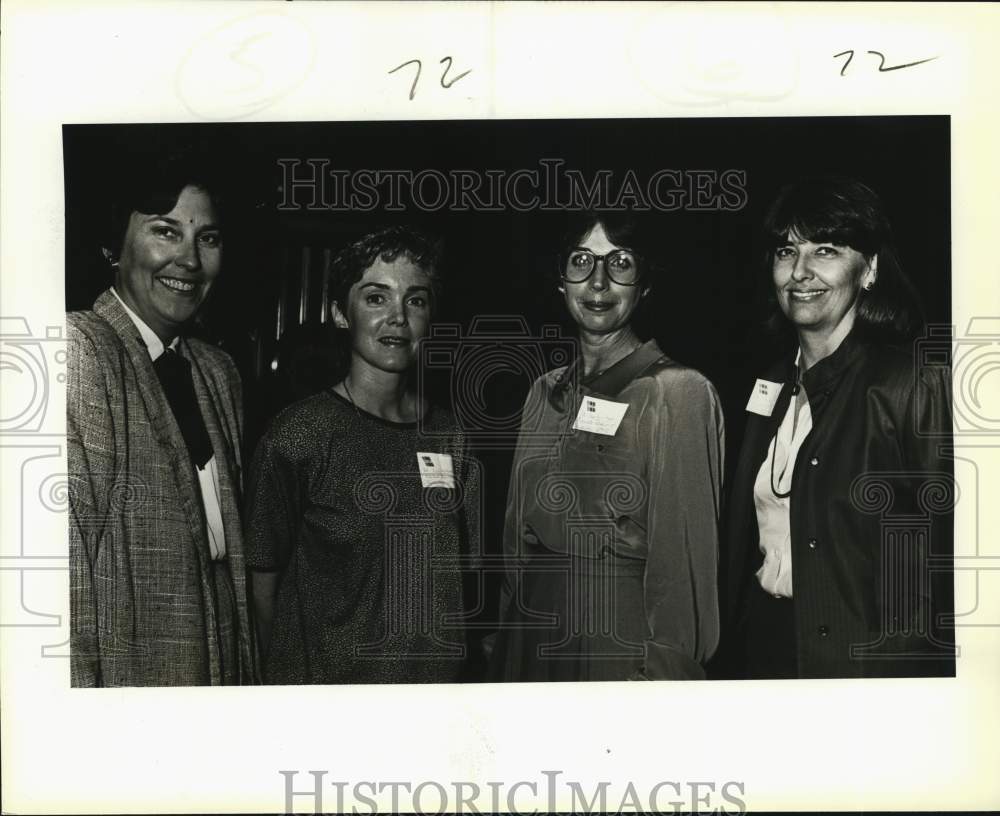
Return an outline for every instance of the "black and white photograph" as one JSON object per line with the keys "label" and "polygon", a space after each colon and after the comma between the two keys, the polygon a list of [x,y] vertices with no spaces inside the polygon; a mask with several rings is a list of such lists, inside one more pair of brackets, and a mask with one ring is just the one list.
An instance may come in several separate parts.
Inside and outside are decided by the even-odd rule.
{"label": "black and white photograph", "polygon": [[68,384],[73,685],[90,686],[843,677],[954,676],[951,516],[950,407],[949,124],[947,117],[801,118],[85,126],[66,127]]}
{"label": "black and white photograph", "polygon": [[[706,4],[310,3],[120,4],[72,10],[57,2],[6,10],[4,113],[0,452],[4,458],[3,673],[5,812],[710,812],[980,809],[1000,801],[984,759],[993,755],[1000,616],[992,540],[1000,299],[990,251],[1000,169],[988,140],[997,15],[972,3],[951,19],[943,4],[902,7],[888,32],[874,7]],[[72,58],[86,50],[73,32],[91,34],[94,54],[63,77],[29,43]]]}

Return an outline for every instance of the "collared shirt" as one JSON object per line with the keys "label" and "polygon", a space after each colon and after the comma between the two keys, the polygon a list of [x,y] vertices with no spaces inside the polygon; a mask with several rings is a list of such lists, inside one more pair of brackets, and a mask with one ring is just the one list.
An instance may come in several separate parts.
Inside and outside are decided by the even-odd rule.
{"label": "collared shirt", "polygon": [[[762,588],[773,596],[793,598],[791,529],[790,518],[790,499],[792,476],[800,447],[812,428],[812,418],[808,397],[797,373],[795,397],[790,402],[781,423],[769,446],[767,456],[758,471],[754,486],[754,500],[759,532],[759,546],[765,560],[755,575]],[[801,349],[794,364],[798,373],[801,357]]]}
{"label": "collared shirt", "polygon": [[[222,560],[226,554],[226,549],[224,525],[222,520],[218,468],[214,453],[203,468],[196,468],[202,502],[205,513],[211,555],[213,560]],[[153,362],[165,352],[166,348],[158,336],[124,301],[112,286],[111,291],[119,301],[138,330]],[[176,351],[180,339],[176,336],[168,346]]]}

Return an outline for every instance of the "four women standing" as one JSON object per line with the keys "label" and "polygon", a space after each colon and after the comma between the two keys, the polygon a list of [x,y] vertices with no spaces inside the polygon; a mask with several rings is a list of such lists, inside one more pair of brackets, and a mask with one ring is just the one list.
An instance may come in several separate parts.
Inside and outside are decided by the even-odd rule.
{"label": "four women standing", "polygon": [[[632,316],[652,285],[653,254],[631,220],[619,214],[587,214],[572,226],[559,261],[559,290],[579,332],[579,355],[570,365],[539,376],[526,398],[508,489],[499,631],[492,645],[491,680],[701,679],[722,629],[731,674],[743,677],[827,677],[954,674],[954,646],[944,618],[952,609],[951,468],[938,443],[951,432],[948,367],[917,369],[909,343],[920,325],[918,304],[895,256],[888,223],[876,194],[855,180],[819,179],[785,187],[767,215],[768,263],[779,324],[793,330],[794,348],[756,383],[747,406],[750,416],[729,495],[721,585],[717,583],[723,472],[723,414],[713,384],[635,334]],[[437,246],[419,232],[394,227],[365,236],[344,249],[332,263],[332,320],[348,336],[350,366],[340,383],[279,413],[258,446],[248,486],[243,541],[224,523],[229,562],[246,551],[265,683],[451,682],[465,678],[471,655],[462,569],[476,567],[480,544],[480,473],[452,414],[431,405],[415,387],[419,343],[428,335],[439,284]],[[202,343],[188,349],[205,382],[197,397],[212,445],[188,427],[165,383],[151,391],[153,346],[176,345],[176,336],[201,300],[175,320],[174,311],[209,286],[214,210],[204,187],[178,186],[164,206],[134,210],[116,270],[116,288],[97,302],[119,339],[96,317],[69,321],[91,345],[131,343],[139,393],[162,415],[168,403],[174,417],[160,434],[201,468],[229,437],[215,426],[212,376],[223,386],[232,365]],[[72,560],[74,685],[250,681],[258,675],[241,574],[209,586],[211,637],[227,636],[219,659],[161,675],[102,646],[102,551],[84,529],[100,500],[76,490]],[[69,419],[80,484],[99,484],[82,462],[102,448],[95,429],[108,399],[93,384],[118,370],[107,360],[90,373],[81,357]],[[195,550],[217,580],[221,574],[213,539]],[[142,604],[131,607],[130,637],[141,637]],[[199,514],[201,532],[214,531],[211,501]],[[212,615],[221,607],[234,612],[220,625]],[[127,255],[133,243],[150,257]]]}

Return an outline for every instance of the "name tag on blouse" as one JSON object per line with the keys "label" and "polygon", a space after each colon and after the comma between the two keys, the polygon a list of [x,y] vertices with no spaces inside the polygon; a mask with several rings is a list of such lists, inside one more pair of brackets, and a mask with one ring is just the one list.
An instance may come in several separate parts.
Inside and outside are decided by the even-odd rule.
{"label": "name tag on blouse", "polygon": [[452,457],[448,454],[417,452],[417,462],[423,488],[444,488],[451,489],[455,488]]}
{"label": "name tag on blouse", "polygon": [[775,405],[782,388],[783,384],[761,379],[757,379],[746,407],[747,411],[763,416],[771,416]]}
{"label": "name tag on blouse", "polygon": [[573,424],[573,429],[610,436],[614,436],[628,408],[628,403],[621,403],[588,396],[584,396],[577,416]]}

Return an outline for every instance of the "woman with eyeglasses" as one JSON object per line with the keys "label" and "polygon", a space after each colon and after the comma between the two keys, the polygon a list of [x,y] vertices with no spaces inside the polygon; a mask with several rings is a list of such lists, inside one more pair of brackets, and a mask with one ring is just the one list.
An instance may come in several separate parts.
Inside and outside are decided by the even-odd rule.
{"label": "woman with eyeglasses", "polygon": [[951,434],[950,378],[947,364],[916,368],[911,341],[920,325],[917,299],[897,260],[888,221],[878,196],[861,182],[841,178],[817,178],[784,187],[766,215],[767,265],[776,304],[775,325],[788,333],[788,355],[757,380],[747,405],[748,421],[728,503],[725,659],[728,675],[761,678],[953,675],[953,647],[941,617],[951,610],[951,464],[941,453]]}
{"label": "woman with eyeglasses", "polygon": [[723,419],[715,389],[702,375],[667,358],[653,340],[642,342],[630,323],[636,308],[649,291],[650,264],[635,223],[622,213],[580,215],[572,226],[559,263],[559,290],[579,330],[579,355],[571,365],[545,373],[532,386],[525,403],[509,488],[504,537],[506,569],[501,595],[501,628],[494,644],[491,668],[494,679],[512,681],[560,681],[704,678],[703,664],[716,647],[718,629],[716,586],[717,530],[722,472]]}

